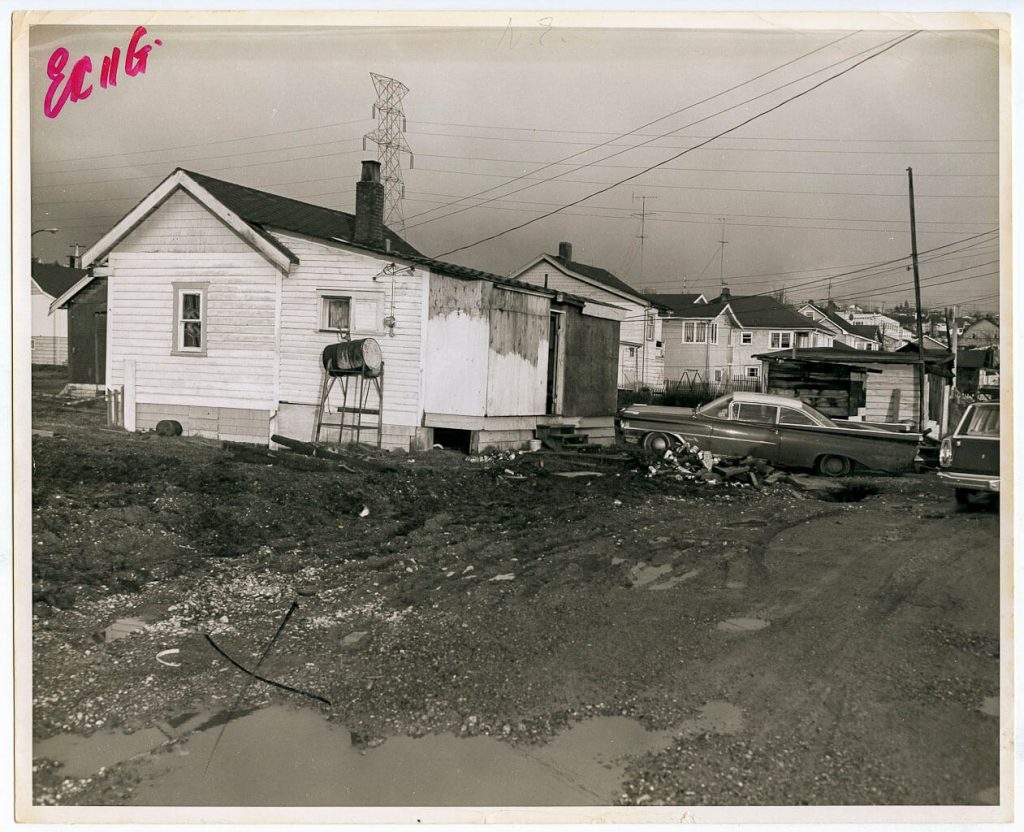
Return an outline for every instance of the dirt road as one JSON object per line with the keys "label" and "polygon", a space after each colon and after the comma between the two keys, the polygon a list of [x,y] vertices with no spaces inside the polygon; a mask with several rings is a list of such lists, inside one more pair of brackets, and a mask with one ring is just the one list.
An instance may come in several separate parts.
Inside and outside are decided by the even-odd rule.
{"label": "dirt road", "polygon": [[[958,508],[933,475],[850,479],[845,493],[781,485],[760,489],[649,479],[642,465],[531,455],[473,463],[448,452],[354,456],[349,469],[283,454],[271,458],[196,440],[105,434],[89,427],[90,414],[72,414],[43,402],[36,423],[55,432],[34,442],[34,714],[37,802],[68,803],[194,802],[196,790],[165,786],[183,776],[175,751],[211,750],[218,725],[227,722],[225,748],[245,719],[328,720],[358,753],[352,768],[413,757],[437,743],[432,765],[442,770],[465,751],[506,761],[477,792],[434,784],[434,793],[499,805],[524,798],[502,788],[514,766],[530,765],[603,803],[721,805],[997,803],[999,512],[989,507]],[[246,680],[204,638],[252,669],[293,600],[300,605],[258,671],[261,675],[323,698],[331,705]],[[108,641],[104,629],[124,617],[138,619],[137,633]],[[411,785],[405,795],[346,794],[349,803],[423,798]],[[294,802],[332,802],[329,785]],[[274,706],[247,718],[232,710]],[[579,773],[602,753],[608,764]],[[232,799],[260,803],[261,795],[232,794]],[[582,802],[570,788],[564,802]]]}

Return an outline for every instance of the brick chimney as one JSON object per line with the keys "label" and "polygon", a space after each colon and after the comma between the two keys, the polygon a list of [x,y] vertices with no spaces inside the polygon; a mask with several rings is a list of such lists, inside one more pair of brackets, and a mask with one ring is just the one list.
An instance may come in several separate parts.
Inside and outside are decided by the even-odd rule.
{"label": "brick chimney", "polygon": [[568,261],[572,261],[572,244],[568,242],[559,242],[558,251],[558,257],[563,260]]}
{"label": "brick chimney", "polygon": [[728,287],[722,286],[720,293],[719,300],[724,301],[728,301],[731,296],[730,291]]}
{"label": "brick chimney", "polygon": [[383,248],[384,240],[384,224],[383,217],[385,193],[384,186],[380,180],[380,162],[373,160],[364,160],[362,164],[361,179],[356,184],[356,196],[354,242],[364,245]]}

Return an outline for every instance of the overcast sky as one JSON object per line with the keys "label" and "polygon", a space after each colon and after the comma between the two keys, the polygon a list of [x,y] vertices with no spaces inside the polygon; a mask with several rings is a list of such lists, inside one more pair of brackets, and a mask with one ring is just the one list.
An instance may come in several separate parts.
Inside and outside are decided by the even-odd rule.
{"label": "overcast sky", "polygon": [[[912,297],[912,277],[901,262],[887,272],[841,273],[910,254],[906,167],[914,170],[925,304],[997,309],[998,255],[992,230],[998,228],[998,40],[995,32],[924,32],[731,133],[565,211],[479,245],[448,253],[576,200],[665,160],[778,104],[890,43],[901,32],[570,29],[520,16],[514,29],[325,29],[152,27],[144,43],[157,39],[145,75],[119,75],[116,88],[98,87],[99,62],[115,45],[125,52],[133,27],[35,26],[31,32],[32,228],[58,226],[61,233],[34,236],[34,253],[46,261],[67,256],[71,243],[91,244],[176,166],[351,212],[360,158],[375,158],[375,146],[363,152],[361,136],[374,128],[371,71],[399,79],[410,88],[403,102],[414,165],[404,156],[406,238],[427,254],[503,275],[570,240],[577,260],[608,269],[638,288],[661,292],[696,291],[717,295],[722,279],[736,295],[786,287],[790,300],[827,296],[829,274],[833,298],[890,306]],[[49,119],[43,113],[47,61],[58,46],[93,59],[92,94]],[[647,212],[641,259],[641,196]]]}

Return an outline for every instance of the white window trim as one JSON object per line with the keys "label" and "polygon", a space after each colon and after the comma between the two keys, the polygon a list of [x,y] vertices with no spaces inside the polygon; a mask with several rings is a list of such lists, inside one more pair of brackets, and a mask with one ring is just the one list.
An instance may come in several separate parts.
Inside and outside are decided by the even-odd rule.
{"label": "white window trim", "polygon": [[753,342],[753,331],[741,331],[740,336],[740,345],[751,345]]}
{"label": "white window trim", "polygon": [[[769,336],[769,340],[770,348],[775,349],[788,349],[792,348],[794,341],[794,335],[793,331],[770,331]],[[777,335],[779,336],[779,346],[775,346],[772,342],[773,338]],[[788,336],[789,343],[784,345],[782,344],[783,336]]]}
{"label": "white window trim", "polygon": [[707,343],[717,345],[718,343],[718,326],[717,322],[709,322],[707,329]]}
{"label": "white window trim", "polygon": [[746,368],[745,378],[759,378],[759,368],[755,366],[751,366]]}
{"label": "white window trim", "polygon": [[[352,334],[353,302],[352,295],[326,290],[318,291],[317,300],[317,332],[343,334]],[[327,320],[328,300],[344,300],[348,302],[349,310],[348,319],[348,327],[344,329],[328,327]]]}
{"label": "white window trim", "polygon": [[[172,318],[173,322],[171,354],[175,356],[188,356],[203,357],[207,355],[208,336],[207,313],[209,281],[176,281],[172,282],[173,298]],[[199,348],[189,348],[183,346],[183,322],[181,317],[183,298],[187,294],[200,294],[200,340],[201,344]]]}
{"label": "white window trim", "polygon": [[647,313],[645,323],[645,341],[655,341],[655,323],[656,319],[654,314],[650,313]]}

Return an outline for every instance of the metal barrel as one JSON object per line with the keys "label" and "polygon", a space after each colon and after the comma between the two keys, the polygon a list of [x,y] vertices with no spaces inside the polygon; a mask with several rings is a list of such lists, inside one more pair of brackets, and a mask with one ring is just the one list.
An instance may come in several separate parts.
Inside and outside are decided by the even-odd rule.
{"label": "metal barrel", "polygon": [[375,339],[368,338],[345,342],[333,343],[324,348],[322,355],[323,366],[330,375],[347,375],[362,374],[368,377],[373,377],[379,374],[383,364],[381,348]]}

